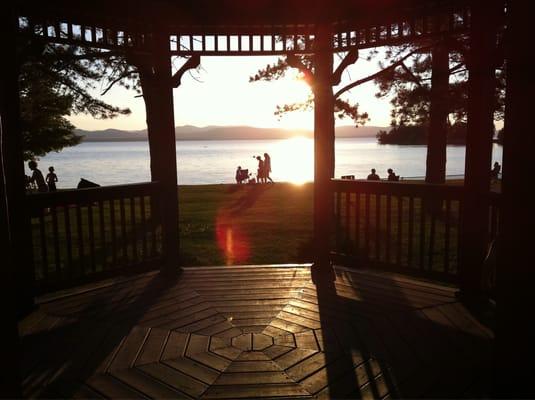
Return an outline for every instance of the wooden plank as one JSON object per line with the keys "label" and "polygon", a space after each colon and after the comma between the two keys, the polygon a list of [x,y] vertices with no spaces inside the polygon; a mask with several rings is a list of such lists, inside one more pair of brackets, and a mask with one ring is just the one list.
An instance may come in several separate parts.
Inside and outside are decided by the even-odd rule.
{"label": "wooden plank", "polygon": [[218,371],[189,358],[184,358],[179,358],[167,360],[164,363],[168,366],[187,375],[191,376],[200,381],[208,385],[213,384],[220,375],[219,371]]}
{"label": "wooden plank", "polygon": [[135,369],[122,370],[114,371],[112,375],[119,380],[150,398],[185,398],[184,394],[172,389],[168,386],[161,383],[153,379],[149,376]]}
{"label": "wooden plank", "polygon": [[97,375],[88,379],[85,383],[91,389],[108,398],[123,398],[144,399],[145,397],[134,389],[109,375]]}
{"label": "wooden plank", "polygon": [[109,368],[110,371],[132,367],[149,333],[149,328],[135,326],[129,333],[123,342],[121,347],[115,356]]}
{"label": "wooden plank", "polygon": [[183,356],[186,345],[189,338],[189,334],[178,332],[173,331],[170,332],[161,355],[161,360],[175,359]]}
{"label": "wooden plank", "polygon": [[164,347],[170,334],[168,331],[155,328],[150,328],[148,334],[141,350],[136,360],[135,361],[135,365],[141,365],[150,363],[158,361],[163,352]]}
{"label": "wooden plank", "polygon": [[153,378],[163,383],[172,388],[195,398],[199,398],[204,393],[208,387],[207,385],[197,380],[192,377],[174,369],[164,364],[159,363],[157,364],[149,364],[138,367],[139,369]]}
{"label": "wooden plank", "polygon": [[413,245],[414,225],[414,197],[409,197],[408,226],[408,245],[407,262],[408,268],[412,266]]}
{"label": "wooden plank", "polygon": [[235,389],[235,385],[254,385],[277,384],[281,384],[294,383],[284,372],[278,371],[260,371],[262,372],[250,371],[252,372],[234,373],[224,372],[213,385],[231,385],[233,386],[231,390]]}
{"label": "wooden plank", "polygon": [[304,390],[299,384],[293,383],[283,384],[285,385],[277,384],[244,385],[231,387],[230,389],[227,385],[217,386],[215,385],[210,387],[202,397],[206,399],[219,399],[228,398],[232,399],[247,398],[275,398],[296,396],[295,397],[309,396],[309,393]]}

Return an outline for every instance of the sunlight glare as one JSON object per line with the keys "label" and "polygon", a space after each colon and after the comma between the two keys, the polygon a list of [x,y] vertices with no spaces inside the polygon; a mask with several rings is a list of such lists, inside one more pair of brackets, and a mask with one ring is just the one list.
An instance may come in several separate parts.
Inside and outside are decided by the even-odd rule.
{"label": "sunlight glare", "polygon": [[313,180],[313,140],[309,138],[300,136],[280,141],[277,145],[275,151],[277,155],[277,165],[278,175],[282,176],[284,181],[299,185]]}

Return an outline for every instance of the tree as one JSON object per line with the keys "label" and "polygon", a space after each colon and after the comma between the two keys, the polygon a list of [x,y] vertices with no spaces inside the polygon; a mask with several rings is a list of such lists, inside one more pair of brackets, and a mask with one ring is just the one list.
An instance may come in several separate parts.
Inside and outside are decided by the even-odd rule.
{"label": "tree", "polygon": [[119,115],[129,115],[130,109],[117,107],[97,98],[94,94],[100,84],[102,89],[101,94],[107,93],[113,85],[118,84],[128,88],[139,90],[136,70],[127,63],[124,54],[114,52],[60,45],[44,44],[38,40],[24,39],[19,48],[21,120],[23,141],[23,153],[25,161],[43,155],[51,151],[58,151],[65,147],[76,145],[82,140],[74,131],[75,127],[65,118],[70,114],[85,113],[97,118],[113,118]]}
{"label": "tree", "polygon": [[[300,71],[302,79],[309,84],[312,88],[314,84],[314,60],[312,55],[298,55],[292,54],[284,58],[280,58],[276,63],[267,65],[264,69],[259,70],[255,75],[250,77],[249,82],[266,81],[270,81],[283,78],[290,68],[295,68]],[[348,90],[345,87],[334,94],[334,108],[335,116],[340,119],[348,118],[352,120],[356,126],[365,124],[369,119],[368,113],[364,112],[360,112],[358,103],[352,104],[340,96]],[[286,113],[297,111],[311,110],[314,106],[314,98],[312,93],[304,102],[278,105],[273,113],[280,118]],[[339,84],[343,70],[349,65],[357,61],[358,57],[358,52],[346,54],[341,60],[337,68],[333,73],[334,79],[333,85]]]}
{"label": "tree", "polygon": [[[375,80],[379,90],[376,95],[380,99],[391,95],[392,112],[392,127],[403,125],[428,125],[431,100],[432,54],[430,50],[437,46],[444,46],[448,52],[449,58],[449,84],[447,96],[448,116],[449,126],[455,129],[449,129],[448,135],[454,135],[459,133],[458,127],[466,123],[468,92],[468,82],[467,55],[469,51],[469,39],[463,36],[425,43],[410,44],[399,47],[390,47],[385,52],[385,62],[379,62],[379,67],[383,68],[385,63],[399,58],[401,54],[411,54],[400,67],[393,70],[391,74],[381,74]],[[503,59],[499,56],[496,61],[497,74],[495,120],[503,120],[505,93],[505,74],[502,67]],[[458,136],[454,139],[458,143]]]}

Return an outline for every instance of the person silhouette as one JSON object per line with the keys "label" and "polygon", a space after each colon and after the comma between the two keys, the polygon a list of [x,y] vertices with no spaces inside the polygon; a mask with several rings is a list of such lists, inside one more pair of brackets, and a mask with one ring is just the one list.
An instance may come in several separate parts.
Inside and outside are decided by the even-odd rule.
{"label": "person silhouette", "polygon": [[46,182],[48,186],[48,190],[52,192],[57,190],[55,181],[56,183],[58,180],[57,176],[54,171],[54,167],[52,166],[49,167],[49,172],[46,177]]}
{"label": "person silhouette", "polygon": [[501,165],[497,162],[495,162],[491,171],[491,179],[496,180],[498,180],[499,174],[501,170]]}
{"label": "person silhouette", "polygon": [[258,161],[258,166],[257,175],[258,183],[265,183],[265,164],[264,162],[260,156],[255,157]]}
{"label": "person silhouette", "polygon": [[46,192],[48,191],[48,187],[46,183],[42,173],[37,167],[38,165],[36,161],[32,160],[28,162],[28,166],[31,171],[32,171],[32,175],[29,179],[30,184],[31,183],[35,183],[37,186],[39,192]]}
{"label": "person silhouette", "polygon": [[394,173],[393,169],[390,168],[387,170],[388,176],[387,180],[390,181],[399,181],[399,176]]}
{"label": "person silhouette", "polygon": [[367,177],[367,180],[380,180],[380,179],[379,175],[376,174],[376,170],[373,168],[372,167],[371,172]]}
{"label": "person silhouette", "polygon": [[264,178],[266,181],[266,183],[268,179],[271,183],[275,183],[274,182],[270,176],[271,170],[271,159],[268,153],[264,153]]}

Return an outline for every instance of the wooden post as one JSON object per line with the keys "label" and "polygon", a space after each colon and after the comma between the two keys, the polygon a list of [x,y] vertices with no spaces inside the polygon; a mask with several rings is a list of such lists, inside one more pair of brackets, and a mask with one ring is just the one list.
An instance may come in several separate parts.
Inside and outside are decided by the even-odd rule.
{"label": "wooden post", "polygon": [[170,272],[178,270],[179,264],[178,198],[176,152],[176,144],[174,118],[172,76],[171,59],[168,35],[161,33],[154,34],[153,51],[148,68],[140,70],[141,78],[146,109],[146,116],[151,163],[151,180],[160,182],[161,186],[160,199],[160,212],[162,216],[163,243],[164,261],[163,269]]}
{"label": "wooden post", "polygon": [[334,166],[335,162],[334,149],[335,130],[334,115],[334,101],[332,88],[333,61],[331,31],[329,26],[319,25],[315,40],[316,51],[314,57],[314,82],[313,86],[314,98],[314,218],[315,272],[330,272],[331,268],[330,261],[330,238],[333,207],[333,196],[330,187],[330,181],[334,176]]}
{"label": "wooden post", "polygon": [[535,222],[535,211],[532,192],[533,174],[532,168],[535,145],[535,137],[533,133],[532,99],[535,92],[535,86],[533,69],[534,57],[528,46],[531,39],[532,21],[531,3],[518,0],[507,1],[506,64],[507,83],[506,94],[505,125],[503,152],[502,197],[500,213],[499,244],[497,278],[497,311],[496,344],[494,367],[494,379],[495,391],[492,397],[501,398],[535,398],[535,388],[533,384],[533,368],[532,361],[535,356],[533,341],[535,333],[531,318],[535,301],[533,291],[533,267],[534,261],[533,238],[533,229]]}
{"label": "wooden post", "polygon": [[487,200],[490,187],[490,173],[492,157],[492,142],[494,131],[493,121],[495,101],[495,67],[498,9],[495,0],[489,4],[474,2],[471,11],[471,42],[468,63],[469,74],[468,95],[468,120],[466,144],[465,179],[465,192],[461,225],[461,242],[459,258],[459,271],[461,295],[477,296],[481,291],[482,266],[488,248],[488,213]]}
{"label": "wooden post", "polygon": [[[2,349],[2,368],[0,368],[0,392],[2,397],[17,398],[22,396],[19,368],[19,344],[17,314],[33,304],[31,289],[34,281],[25,281],[29,264],[25,264],[28,251],[21,253],[22,246],[30,247],[29,243],[19,241],[25,237],[23,229],[13,229],[11,223],[24,221],[24,181],[15,181],[23,172],[20,132],[20,123],[18,83],[18,72],[15,48],[16,43],[15,18],[9,7],[5,7],[0,22],[0,41],[5,58],[0,65],[0,142],[2,146],[0,150],[0,257],[2,268],[2,279],[0,279],[0,314],[3,320],[2,327],[5,337]],[[13,255],[21,256],[17,264],[19,268],[15,269]],[[20,298],[19,289],[25,290]],[[18,156],[12,153],[18,151]],[[13,203],[18,199],[20,203]]]}
{"label": "wooden post", "polygon": [[7,201],[10,235],[10,245],[17,262],[17,268],[15,272],[15,282],[17,289],[17,305],[19,314],[24,314],[33,308],[34,303],[33,298],[34,276],[30,220],[25,207],[26,198],[25,189],[25,181],[19,99],[19,61],[17,56],[16,45],[17,17],[8,9],[1,19],[2,28],[1,41],[4,59],[0,64],[0,107],[2,130],[1,152],[3,156],[5,183],[5,189]]}
{"label": "wooden post", "polygon": [[448,107],[449,65],[449,52],[443,44],[439,44],[432,48],[432,71],[431,86],[430,121],[428,135],[426,170],[426,183],[445,183],[446,164],[447,129]]}

